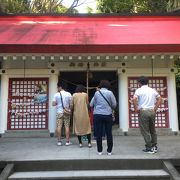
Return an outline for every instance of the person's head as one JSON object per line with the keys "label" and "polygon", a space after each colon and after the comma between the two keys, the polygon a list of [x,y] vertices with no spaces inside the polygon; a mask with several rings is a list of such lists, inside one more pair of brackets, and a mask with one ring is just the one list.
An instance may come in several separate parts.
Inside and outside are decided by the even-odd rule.
{"label": "person's head", "polygon": [[96,89],[96,91],[100,90],[99,86],[97,86]]}
{"label": "person's head", "polygon": [[147,85],[149,80],[148,79],[148,78],[144,76],[140,76],[138,79],[138,83],[142,85]]}
{"label": "person's head", "polygon": [[99,86],[99,88],[103,88],[110,89],[111,85],[109,81],[107,80],[101,80]]}
{"label": "person's head", "polygon": [[64,89],[65,91],[67,87],[67,84],[63,81],[58,81],[57,86],[58,90]]}
{"label": "person's head", "polygon": [[86,92],[85,86],[81,84],[79,86],[78,84],[75,90],[75,93]]}

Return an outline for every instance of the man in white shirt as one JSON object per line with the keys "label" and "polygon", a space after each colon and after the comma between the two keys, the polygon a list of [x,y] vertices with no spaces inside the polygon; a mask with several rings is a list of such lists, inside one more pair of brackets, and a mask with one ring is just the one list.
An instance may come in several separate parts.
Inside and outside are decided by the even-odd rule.
{"label": "man in white shirt", "polygon": [[58,82],[57,85],[58,92],[56,93],[55,94],[53,98],[52,106],[56,106],[57,115],[56,116],[56,131],[58,140],[57,145],[60,146],[62,145],[61,138],[61,130],[64,123],[65,128],[66,140],[66,141],[65,145],[67,146],[71,144],[70,140],[69,142],[70,134],[70,115],[66,114],[64,114],[64,110],[65,108],[70,109],[70,105],[72,97],[70,93],[66,91],[65,92],[66,86],[66,84],[62,82]]}
{"label": "man in white shirt", "polygon": [[136,113],[139,113],[139,121],[140,129],[141,133],[144,138],[146,144],[145,145],[146,149],[143,150],[144,152],[149,153],[153,153],[157,152],[157,136],[155,126],[155,122],[156,112],[161,103],[161,97],[157,91],[153,89],[148,86],[148,78],[143,76],[141,76],[138,80],[138,81],[140,88],[139,88],[136,90],[134,95],[133,98],[134,109]]}

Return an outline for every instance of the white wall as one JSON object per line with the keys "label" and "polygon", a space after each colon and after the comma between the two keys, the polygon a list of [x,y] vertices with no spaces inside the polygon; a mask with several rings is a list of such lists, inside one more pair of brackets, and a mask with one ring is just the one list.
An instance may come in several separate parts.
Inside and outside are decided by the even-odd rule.
{"label": "white wall", "polygon": [[7,130],[7,121],[8,117],[7,119],[8,101],[8,76],[3,74],[2,76],[1,74],[1,94],[0,109],[1,113],[0,111],[0,134],[2,134],[6,131],[4,130]]}
{"label": "white wall", "polygon": [[[17,60],[12,62],[12,61],[4,61],[3,68],[6,69],[6,73],[2,74],[1,81],[1,100],[0,104],[1,108],[0,119],[0,133],[3,133],[7,128],[7,113],[8,83],[8,79],[12,77],[49,77],[49,124],[49,129],[50,133],[55,133],[55,119],[56,113],[55,108],[51,106],[52,99],[53,95],[56,91],[56,84],[58,80],[58,75],[59,71],[85,71],[87,62],[84,62],[84,67],[79,67],[77,62],[75,60],[75,67],[71,67],[69,62],[54,62],[55,66],[55,73],[51,74],[51,70],[54,67],[50,67],[50,61],[37,60],[29,62],[26,63],[26,68],[24,71],[22,61]],[[123,132],[128,131],[129,125],[128,99],[128,85],[127,78],[130,76],[138,76],[143,75],[152,76],[152,65],[150,59],[142,60],[143,59],[137,60],[129,59],[124,62],[126,63],[125,67],[122,67],[122,62],[106,62],[106,66],[102,66],[102,59],[100,62],[98,67],[94,67],[94,62],[90,62],[90,70],[94,71],[109,70],[114,70],[118,72],[119,84],[119,125]],[[167,77],[168,81],[168,96],[169,107],[171,111],[169,113],[170,124],[170,128],[174,131],[178,131],[177,107],[176,102],[175,84],[174,73],[169,73],[170,65],[169,60],[162,60],[158,59],[154,61],[153,76],[163,76]],[[122,73],[122,69],[126,69],[126,73]],[[19,69],[15,68],[22,67]]]}
{"label": "white wall", "polygon": [[57,91],[57,89],[58,75],[56,74],[52,75],[51,75],[49,79],[49,121],[48,119],[49,129],[50,133],[54,134],[55,133],[56,125],[56,107],[52,106],[52,100],[54,95]]}
{"label": "white wall", "polygon": [[[0,112],[0,134],[2,134],[7,130],[8,110],[8,90],[9,78],[20,78],[24,77],[24,71],[21,69],[7,69],[5,73],[1,75],[1,91]],[[57,83],[58,77],[58,71],[56,71],[53,73],[52,74],[50,69],[29,69],[27,70],[26,71],[26,77],[33,77],[37,78],[41,77],[49,78],[49,115],[48,128],[50,132],[54,132],[55,130],[55,122],[56,116],[55,118],[56,113],[54,108],[53,110],[51,104],[53,94],[56,92]]]}
{"label": "white wall", "polygon": [[126,71],[124,74],[122,71],[122,69],[119,69],[118,72],[118,76],[119,82],[118,80],[119,86],[119,123],[120,129],[124,132],[128,132],[129,126],[129,119],[128,102],[128,84]]}
{"label": "white wall", "polygon": [[169,114],[169,124],[171,129],[176,132],[179,131],[178,121],[178,117],[177,102],[176,90],[175,77],[174,73],[170,73],[168,77],[167,85],[168,87],[168,98]]}

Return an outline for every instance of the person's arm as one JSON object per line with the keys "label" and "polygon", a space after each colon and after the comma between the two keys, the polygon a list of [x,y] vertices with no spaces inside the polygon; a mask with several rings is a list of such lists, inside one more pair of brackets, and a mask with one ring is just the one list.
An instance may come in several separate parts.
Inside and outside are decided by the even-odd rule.
{"label": "person's arm", "polygon": [[94,105],[94,97],[93,97],[90,102],[90,107],[92,107],[93,109]]}
{"label": "person's arm", "polygon": [[111,95],[111,103],[112,101],[111,105],[113,109],[115,109],[117,105],[117,102],[115,97],[113,93]]}
{"label": "person's arm", "polygon": [[52,106],[56,106],[57,104],[56,100],[55,102],[54,100],[52,103]]}
{"label": "person's arm", "polygon": [[86,102],[88,110],[90,110],[90,106],[88,94],[86,92]]}
{"label": "person's arm", "polygon": [[69,92],[69,94],[68,107],[66,107],[72,109],[72,105],[71,107],[72,103],[71,105],[73,98],[73,97]]}
{"label": "person's arm", "polygon": [[156,99],[155,107],[154,108],[155,113],[162,102],[162,100],[161,96],[158,96]]}
{"label": "person's arm", "polygon": [[73,109],[74,109],[74,97],[72,96],[70,103],[70,108]]}
{"label": "person's arm", "polygon": [[54,95],[52,103],[52,106],[56,106],[57,105],[56,96]]}
{"label": "person's arm", "polygon": [[132,100],[134,108],[135,113],[138,113],[139,109],[138,111],[138,97],[136,96],[134,96]]}

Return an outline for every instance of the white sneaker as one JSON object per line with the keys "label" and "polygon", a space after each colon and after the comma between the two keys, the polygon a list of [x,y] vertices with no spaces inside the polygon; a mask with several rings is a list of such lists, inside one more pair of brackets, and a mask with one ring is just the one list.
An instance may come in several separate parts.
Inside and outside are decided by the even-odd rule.
{"label": "white sneaker", "polygon": [[98,152],[98,155],[102,155],[102,152]]}
{"label": "white sneaker", "polygon": [[153,152],[156,153],[157,153],[158,149],[157,146],[153,146],[152,149]]}
{"label": "white sneaker", "polygon": [[112,154],[113,153],[107,152],[107,155],[111,156]]}
{"label": "white sneaker", "polygon": [[79,147],[82,148],[84,146],[81,144],[79,144]]}
{"label": "white sneaker", "polygon": [[90,149],[92,147],[91,143],[89,143],[88,146]]}
{"label": "white sneaker", "polygon": [[65,145],[68,146],[72,144],[70,141],[68,142],[66,142]]}
{"label": "white sneaker", "polygon": [[58,141],[57,144],[57,146],[62,146],[62,142],[60,141]]}

